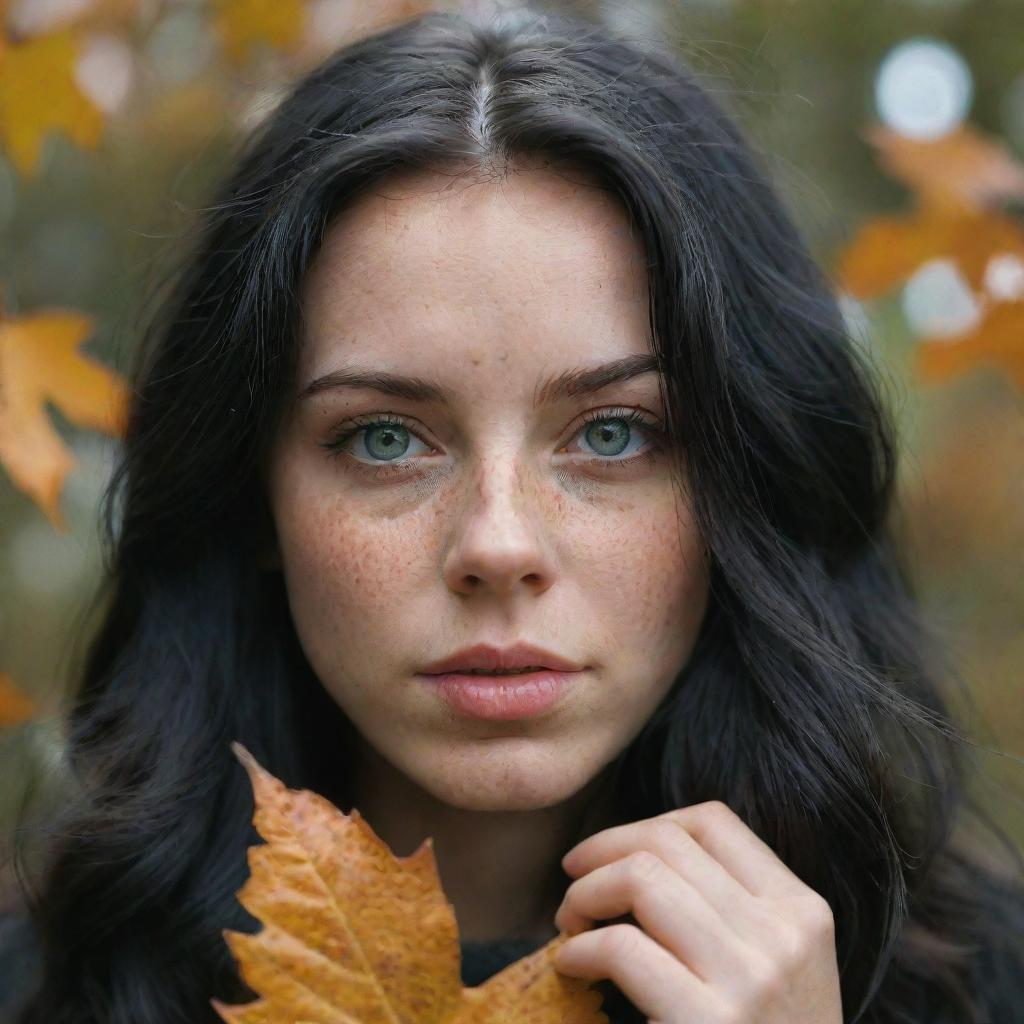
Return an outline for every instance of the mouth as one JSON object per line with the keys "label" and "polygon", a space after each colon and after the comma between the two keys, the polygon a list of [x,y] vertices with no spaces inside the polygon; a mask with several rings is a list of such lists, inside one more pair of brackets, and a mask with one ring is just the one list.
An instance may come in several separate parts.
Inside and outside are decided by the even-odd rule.
{"label": "mouth", "polygon": [[482,643],[460,650],[425,667],[421,671],[426,674],[436,675],[451,672],[474,675],[489,675],[527,674],[546,671],[573,672],[582,670],[584,666],[568,658],[526,642],[518,642],[504,647]]}
{"label": "mouth", "polygon": [[526,642],[520,641],[505,647],[482,643],[461,650],[426,667],[419,675],[455,713],[468,717],[491,720],[513,720],[539,716],[553,709],[582,677],[587,667],[563,656]]}
{"label": "mouth", "polygon": [[559,671],[540,666],[529,666],[523,669],[503,672],[489,671],[478,672],[465,670],[432,674],[421,674],[421,678],[458,714],[466,717],[496,721],[516,720],[537,717],[551,710],[560,703],[583,674],[583,670]]}

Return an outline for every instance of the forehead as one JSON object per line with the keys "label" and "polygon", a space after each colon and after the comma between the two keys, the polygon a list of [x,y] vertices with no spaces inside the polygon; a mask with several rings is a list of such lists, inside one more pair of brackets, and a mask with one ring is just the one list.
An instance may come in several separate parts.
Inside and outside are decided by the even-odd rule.
{"label": "forehead", "polygon": [[564,363],[593,362],[648,350],[646,256],[619,201],[580,172],[528,164],[491,177],[459,171],[398,171],[377,183],[337,216],[302,283],[302,301],[305,324],[302,363],[309,372],[328,368],[331,361],[357,352],[391,363],[441,356],[457,357],[498,350],[548,362],[561,351]]}

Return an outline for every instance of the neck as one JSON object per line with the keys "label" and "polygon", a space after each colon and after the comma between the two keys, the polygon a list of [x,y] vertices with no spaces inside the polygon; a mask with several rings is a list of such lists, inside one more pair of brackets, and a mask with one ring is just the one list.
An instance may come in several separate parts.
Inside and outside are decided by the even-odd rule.
{"label": "neck", "polygon": [[559,863],[566,852],[585,837],[613,822],[606,771],[562,804],[535,810],[497,811],[466,810],[443,803],[397,769],[365,743],[360,743],[361,751],[355,776],[354,806],[397,857],[412,854],[427,837],[431,837],[442,888],[454,908],[461,941],[485,942],[514,937],[546,941],[558,935],[553,918],[570,880]]}

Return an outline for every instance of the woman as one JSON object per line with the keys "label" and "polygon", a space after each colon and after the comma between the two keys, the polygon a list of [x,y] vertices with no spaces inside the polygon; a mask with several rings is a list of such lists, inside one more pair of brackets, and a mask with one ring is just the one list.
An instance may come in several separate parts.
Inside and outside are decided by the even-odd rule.
{"label": "woman", "polygon": [[[21,1023],[215,1021],[208,1000],[248,1001],[221,936],[224,928],[258,929],[235,900],[253,842],[251,791],[229,745],[238,739],[276,776],[361,812],[400,856],[432,835],[444,887],[459,920],[467,985],[566,931],[559,971],[604,985],[613,1019],[744,1024],[1020,1021],[1024,904],[1021,883],[983,864],[951,830],[963,807],[961,743],[940,692],[938,671],[888,532],[895,459],[891,425],[847,338],[834,298],[737,130],[673,57],[634,46],[597,26],[550,14],[479,26],[452,14],[430,14],[349,46],[307,76],[247,143],[140,358],[125,456],[105,505],[112,552],[109,603],[70,716],[69,754],[81,789],[30,902],[41,967]],[[525,682],[490,677],[525,670]]]}

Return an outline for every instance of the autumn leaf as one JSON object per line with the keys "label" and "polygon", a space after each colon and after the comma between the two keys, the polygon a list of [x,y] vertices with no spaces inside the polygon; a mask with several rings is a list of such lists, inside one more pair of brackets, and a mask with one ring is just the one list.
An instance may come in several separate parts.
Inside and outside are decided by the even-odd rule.
{"label": "autumn leaf", "polygon": [[953,264],[971,290],[981,318],[973,329],[957,336],[923,337],[915,351],[914,364],[922,379],[935,382],[986,364],[1004,370],[1012,380],[1024,387],[1024,224],[999,210],[996,203],[1024,196],[1024,167],[1005,147],[966,125],[937,140],[913,140],[876,126],[866,133],[877,148],[880,165],[913,189],[915,206],[907,215],[875,217],[867,222],[837,258],[837,282],[846,292],[859,299],[875,298],[905,283],[923,264],[940,259]]}
{"label": "autumn leaf", "polygon": [[37,710],[35,703],[17,689],[11,677],[6,673],[0,673],[0,727],[8,727],[20,724],[34,716]]}
{"label": "autumn leaf", "polygon": [[1024,197],[1024,167],[999,140],[984,135],[966,123],[936,139],[912,139],[878,125],[870,126],[864,135],[875,148],[880,165],[891,175],[907,184],[923,204],[950,207],[960,206],[972,208],[1010,199]]}
{"label": "autumn leaf", "polygon": [[475,988],[461,985],[460,949],[455,915],[441,888],[430,837],[409,857],[396,857],[354,808],[349,816],[313,792],[290,790],[260,766],[246,749],[235,742],[231,747],[248,772],[255,794],[254,824],[266,843],[249,849],[250,876],[238,894],[239,900],[265,927],[255,935],[224,931],[246,984],[261,997],[255,1002],[234,1007],[210,1000],[221,1019],[236,1024],[334,1024],[373,1024],[399,1021],[420,1024],[608,1024],[600,1008],[603,997],[589,982],[556,973],[552,958],[568,936],[561,935]]}
{"label": "autumn leaf", "polygon": [[919,342],[914,355],[915,366],[923,380],[938,381],[966,372],[982,364],[1003,369],[1020,388],[1024,391],[1024,301],[993,303],[977,328],[968,333]]}
{"label": "autumn leaf", "polygon": [[48,33],[17,43],[0,44],[0,140],[13,164],[23,176],[32,175],[38,168],[43,139],[50,130],[60,130],[82,148],[95,148],[103,127],[103,114],[79,88],[75,78],[75,67],[80,51],[79,37],[71,28],[58,32]]}
{"label": "autumn leaf", "polygon": [[77,312],[55,310],[0,321],[0,458],[15,484],[37,502],[58,530],[66,529],[58,505],[65,478],[76,462],[50,421],[45,406],[47,401],[52,401],[69,420],[79,426],[117,436],[123,431],[127,397],[126,387],[118,375],[78,349],[92,331],[92,318]]}
{"label": "autumn leaf", "polygon": [[304,0],[212,0],[215,30],[221,38],[226,56],[235,64],[242,63],[256,44],[265,43],[282,50],[296,46],[301,42],[305,26],[306,12]]}
{"label": "autumn leaf", "polygon": [[837,268],[840,284],[853,296],[860,299],[875,298],[902,284],[925,262],[942,257],[954,261],[968,283],[976,290],[983,290],[992,259],[1012,255],[1024,262],[1024,229],[1017,220],[994,211],[950,211],[924,205],[909,215],[877,217],[867,222],[839,257]]}

